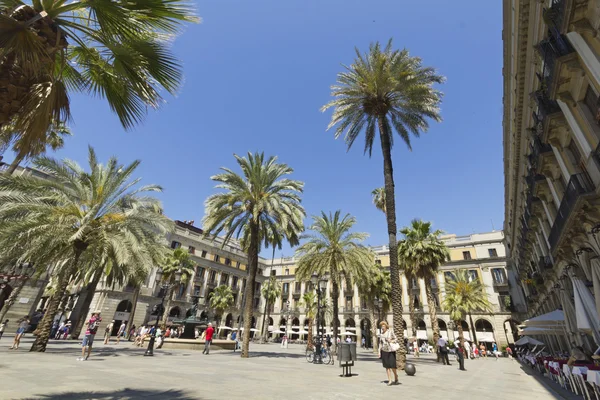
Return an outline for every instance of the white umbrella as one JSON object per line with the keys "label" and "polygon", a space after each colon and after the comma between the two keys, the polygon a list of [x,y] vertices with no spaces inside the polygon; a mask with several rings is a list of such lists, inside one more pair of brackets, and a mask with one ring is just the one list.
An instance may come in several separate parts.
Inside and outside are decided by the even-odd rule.
{"label": "white umbrella", "polygon": [[227,326],[220,326],[219,329],[220,331],[221,329],[228,330],[232,330],[232,328]]}
{"label": "white umbrella", "polygon": [[523,329],[518,331],[519,336],[530,335],[560,335],[564,334],[564,330],[562,328],[550,327],[545,328],[537,327],[526,327]]}
{"label": "white umbrella", "polygon": [[273,330],[275,331],[271,331],[271,333],[276,334],[283,334],[286,332],[279,330]]}
{"label": "white umbrella", "polygon": [[297,333],[301,334],[308,334],[309,332],[305,330],[302,330]]}
{"label": "white umbrella", "polygon": [[533,326],[538,326],[542,327],[548,325],[557,325],[564,324],[565,320],[565,316],[563,311],[559,309],[550,312],[527,320],[522,324],[528,327]]}
{"label": "white umbrella", "polygon": [[356,336],[356,334],[352,332],[345,331],[340,334],[343,335]]}
{"label": "white umbrella", "polygon": [[522,345],[528,345],[526,344],[533,345],[541,345],[545,344],[535,339],[528,336],[523,336],[523,337],[514,343],[514,344],[519,346]]}

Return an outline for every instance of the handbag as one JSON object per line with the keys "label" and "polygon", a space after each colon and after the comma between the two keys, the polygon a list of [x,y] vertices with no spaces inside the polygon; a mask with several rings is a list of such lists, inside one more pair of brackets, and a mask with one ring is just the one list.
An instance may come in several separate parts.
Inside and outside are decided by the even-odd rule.
{"label": "handbag", "polygon": [[398,351],[400,347],[400,344],[396,342],[392,342],[394,343],[390,343],[390,350],[391,348],[392,352],[394,352]]}

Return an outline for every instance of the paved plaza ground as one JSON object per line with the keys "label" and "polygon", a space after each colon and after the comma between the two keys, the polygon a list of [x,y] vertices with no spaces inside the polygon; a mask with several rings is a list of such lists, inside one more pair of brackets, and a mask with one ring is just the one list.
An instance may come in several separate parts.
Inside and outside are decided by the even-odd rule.
{"label": "paved plaza ground", "polygon": [[214,351],[207,357],[199,351],[156,350],[154,357],[144,357],[144,351],[127,343],[104,345],[98,340],[91,358],[86,362],[76,361],[80,349],[77,342],[51,341],[46,353],[29,353],[31,338],[23,340],[21,350],[8,350],[13,338],[5,335],[0,341],[0,399],[7,399],[163,399],[183,400],[192,399],[367,399],[412,398],[431,399],[561,399],[561,395],[551,390],[545,382],[523,370],[517,362],[506,359],[484,359],[466,362],[467,372],[459,371],[455,361],[450,367],[436,363],[432,355],[426,355],[414,361],[410,355],[409,360],[417,365],[417,373],[413,378],[400,373],[400,385],[388,387],[384,382],[386,378],[385,372],[378,360],[370,353],[359,349],[359,359],[350,378],[340,377],[341,369],[338,365],[311,365],[304,359],[304,346],[290,345],[289,349],[282,349],[277,344],[251,345],[251,359],[243,359],[231,351]]}

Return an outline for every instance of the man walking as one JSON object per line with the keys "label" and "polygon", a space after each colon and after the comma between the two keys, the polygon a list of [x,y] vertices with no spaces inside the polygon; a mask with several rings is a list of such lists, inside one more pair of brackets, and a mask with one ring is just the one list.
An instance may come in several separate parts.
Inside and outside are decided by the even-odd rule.
{"label": "man walking", "polygon": [[446,365],[451,365],[449,361],[448,354],[447,342],[444,338],[440,336],[437,343],[438,349],[438,351],[445,366]]}
{"label": "man walking", "polygon": [[207,328],[205,332],[206,333],[205,338],[205,344],[204,348],[203,353],[204,354],[208,355],[210,350],[210,346],[212,342],[212,338],[214,333],[214,328],[212,327],[212,323],[209,323]]}
{"label": "man walking", "polygon": [[[93,342],[101,321],[100,313],[93,313],[88,323],[87,328],[82,344],[82,356],[76,360],[80,361],[84,361],[88,359],[91,353]],[[86,346],[87,348],[87,357],[86,354]]]}
{"label": "man walking", "polygon": [[458,342],[458,346],[456,346],[457,356],[457,360],[459,364],[459,369],[462,371],[467,371],[464,367],[465,347],[460,345],[460,341],[463,339],[459,337]]}
{"label": "man walking", "polygon": [[121,337],[125,337],[126,323],[126,321],[123,321],[119,328],[117,335],[117,340],[116,344],[119,344]]}
{"label": "man walking", "polygon": [[109,344],[110,340],[110,339],[114,325],[115,320],[113,320],[106,326],[105,330],[104,345]]}

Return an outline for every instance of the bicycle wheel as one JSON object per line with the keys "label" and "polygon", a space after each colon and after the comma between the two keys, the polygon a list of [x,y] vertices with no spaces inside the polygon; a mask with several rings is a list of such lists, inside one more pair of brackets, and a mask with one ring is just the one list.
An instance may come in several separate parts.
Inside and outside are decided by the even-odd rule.
{"label": "bicycle wheel", "polygon": [[314,352],[311,350],[306,350],[306,356],[307,362],[312,363],[314,359]]}
{"label": "bicycle wheel", "polygon": [[332,361],[331,355],[329,351],[324,351],[322,354],[322,360],[323,364],[330,364]]}

